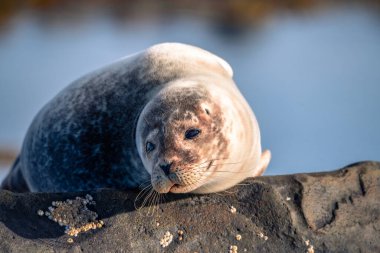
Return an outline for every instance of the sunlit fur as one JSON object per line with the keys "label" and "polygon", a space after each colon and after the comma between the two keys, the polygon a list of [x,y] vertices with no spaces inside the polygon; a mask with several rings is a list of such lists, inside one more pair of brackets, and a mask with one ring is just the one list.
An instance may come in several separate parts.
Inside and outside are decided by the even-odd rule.
{"label": "sunlit fur", "polygon": [[[151,175],[151,182],[155,190],[160,193],[172,192],[177,193],[189,192],[204,193],[224,190],[238,183],[248,177],[256,176],[262,173],[259,163],[261,155],[260,136],[259,129],[255,118],[248,105],[235,86],[232,80],[221,76],[211,75],[180,79],[168,84],[156,94],[146,106],[140,115],[136,130],[136,144],[141,158],[146,169]],[[194,139],[189,140],[184,138],[186,130],[193,128],[201,129],[201,133]],[[165,175],[159,164],[171,164],[170,174]],[[145,147],[146,141],[155,144],[155,150],[146,153]]]}
{"label": "sunlit fur", "polygon": [[[42,108],[33,120],[28,130],[19,156],[1,187],[5,189],[18,191],[53,192],[68,192],[93,190],[102,188],[135,189],[150,181],[152,187],[147,186],[142,194],[148,193],[144,200],[154,202],[162,197],[162,193],[171,192],[196,192],[200,193],[222,191],[249,177],[260,175],[269,162],[270,156],[268,152],[261,154],[260,135],[256,120],[249,106],[232,80],[233,70],[226,61],[211,53],[193,46],[177,43],[163,43],[151,47],[134,55],[123,58],[111,64],[77,79],[58,94]],[[191,128],[200,129],[200,134],[193,139],[185,139],[185,132]],[[158,165],[172,163],[170,170],[165,173]],[[156,148],[147,154],[145,148],[148,140]]]}

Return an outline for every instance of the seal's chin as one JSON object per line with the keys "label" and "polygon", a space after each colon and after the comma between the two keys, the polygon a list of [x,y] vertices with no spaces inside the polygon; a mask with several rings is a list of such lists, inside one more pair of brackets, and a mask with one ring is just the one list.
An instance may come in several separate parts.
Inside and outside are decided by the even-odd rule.
{"label": "seal's chin", "polygon": [[197,183],[195,184],[184,186],[175,184],[171,187],[169,191],[172,193],[188,193],[196,189],[201,185]]}
{"label": "seal's chin", "polygon": [[169,192],[174,193],[188,193],[198,188],[202,184],[199,182],[198,184],[198,182],[194,184],[188,185],[182,185],[176,184],[174,183],[169,180],[168,180],[164,183],[162,182],[161,181],[159,185],[152,187],[159,193],[164,194]]}
{"label": "seal's chin", "polygon": [[188,193],[193,191],[202,185],[203,180],[200,180],[196,182],[189,185],[184,185],[178,184],[172,181],[168,178],[161,178],[161,180],[152,183],[154,190],[158,192],[159,193],[164,194],[169,192],[174,193]]}

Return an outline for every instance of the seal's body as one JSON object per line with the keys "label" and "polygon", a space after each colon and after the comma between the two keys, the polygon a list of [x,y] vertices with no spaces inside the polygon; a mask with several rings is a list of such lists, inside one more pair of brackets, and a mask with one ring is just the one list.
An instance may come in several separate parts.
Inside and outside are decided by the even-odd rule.
{"label": "seal's body", "polygon": [[115,188],[119,189],[136,188],[149,181],[157,192],[213,192],[226,189],[250,176],[257,176],[262,174],[269,162],[270,152],[261,154],[260,134],[256,120],[251,110],[232,80],[232,70],[226,62],[211,53],[195,47],[176,43],[164,43],[152,47],[142,52],[123,59],[87,75],[72,83],[42,108],[31,124],[24,141],[20,155],[8,176],[2,184],[3,188],[18,191],[60,192],[90,190],[100,188]]}

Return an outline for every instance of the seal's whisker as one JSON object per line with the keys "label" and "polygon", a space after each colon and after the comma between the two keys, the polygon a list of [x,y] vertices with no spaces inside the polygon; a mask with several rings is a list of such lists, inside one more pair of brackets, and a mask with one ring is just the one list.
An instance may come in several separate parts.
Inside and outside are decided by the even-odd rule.
{"label": "seal's whisker", "polygon": [[229,189],[222,191],[230,195],[235,194],[239,191],[238,190],[232,191],[231,192]]}
{"label": "seal's whisker", "polygon": [[147,212],[147,216],[151,216],[151,210],[152,206],[151,204],[155,196],[155,191],[153,191],[152,194],[152,196],[149,200],[147,204],[148,209]]}
{"label": "seal's whisker", "polygon": [[[146,198],[149,193],[150,189],[151,190],[150,188],[146,188],[137,195],[134,201],[134,206],[136,210],[137,210],[143,207],[143,206],[142,204],[139,208],[137,204],[140,199],[144,197],[144,199]],[[143,202],[144,204],[144,201]]]}
{"label": "seal's whisker", "polygon": [[153,195],[149,202],[147,206],[148,206],[148,210],[147,215],[149,216],[153,216],[153,215],[155,212],[156,206],[154,205],[155,201],[156,197],[157,199],[157,194],[159,194],[155,191],[153,191]]}
{"label": "seal's whisker", "polygon": [[143,200],[140,207],[137,209],[144,207],[144,206],[146,199],[150,197],[151,193],[151,189],[147,189],[144,194],[141,195],[138,200],[136,198],[135,201],[135,207],[139,206],[136,204],[140,201],[139,200],[143,198]]}
{"label": "seal's whisker", "polygon": [[214,159],[209,159],[205,161],[198,164],[194,165],[196,167],[200,167],[201,165],[208,164],[204,166],[208,166],[209,164],[219,160],[226,160],[229,158],[212,158]]}
{"label": "seal's whisker", "polygon": [[163,194],[158,193],[158,196],[155,204],[157,207],[158,209],[161,202],[161,195]]}
{"label": "seal's whisker", "polygon": [[256,169],[245,169],[247,170],[233,171],[220,170],[216,170],[212,173],[222,173],[237,174],[253,174],[255,170]]}
{"label": "seal's whisker", "polygon": [[135,197],[134,206],[136,210],[139,210],[145,206],[146,199],[150,197],[151,191],[151,189],[146,189],[144,193],[145,194],[143,194],[138,198],[141,199],[144,195],[144,199],[141,205],[139,207],[137,204],[138,201]]}
{"label": "seal's whisker", "polygon": [[214,194],[215,194],[219,196],[223,196],[224,195],[220,193],[222,192],[214,192],[212,188],[209,186],[205,185],[201,186],[209,190]]}
{"label": "seal's whisker", "polygon": [[[219,196],[225,196],[226,194],[231,195],[231,194],[235,194],[239,191],[238,190],[232,191],[230,191],[231,188],[218,192],[214,192],[212,188],[211,187],[207,185],[204,185],[201,187],[205,187],[203,188],[211,190],[212,194],[215,194]],[[222,178],[224,179],[228,179],[231,177],[224,177],[226,178]],[[236,184],[239,185],[241,184]]]}
{"label": "seal's whisker", "polygon": [[[211,166],[215,166],[230,165],[234,165],[239,164],[244,162],[245,161],[242,161],[238,162],[234,162],[226,163],[214,164],[209,165]],[[208,165],[206,166],[202,166],[204,167],[208,167]]]}
{"label": "seal's whisker", "polygon": [[154,190],[152,193],[152,196],[149,200],[147,205],[148,207],[147,215],[150,216],[151,216],[151,213],[152,203],[155,197],[156,193]]}
{"label": "seal's whisker", "polygon": [[153,204],[155,206],[157,207],[155,208],[158,208],[160,196],[161,194],[157,192],[155,200]]}
{"label": "seal's whisker", "polygon": [[[236,174],[231,174],[233,175],[229,174],[230,175],[222,174],[214,175],[216,174],[212,175],[216,178],[215,179],[221,180],[223,179],[227,179],[227,180],[235,178],[241,178],[243,182],[243,179],[249,178],[253,178],[253,175],[252,177],[245,175],[244,176],[242,179],[241,176]],[[235,176],[237,177],[234,177]]]}
{"label": "seal's whisker", "polygon": [[220,160],[226,160],[230,158],[212,158],[214,159],[210,159],[200,163],[197,165],[194,166],[199,166],[204,164],[207,163],[208,163]]}
{"label": "seal's whisker", "polygon": [[224,163],[218,164],[214,164],[215,166],[222,165],[234,165],[239,164],[244,162],[245,161],[240,161],[238,162],[234,162]]}
{"label": "seal's whisker", "polygon": [[162,202],[165,202],[166,200],[166,194],[161,194],[162,200]]}
{"label": "seal's whisker", "polygon": [[221,171],[217,170],[213,172],[216,173],[230,173],[235,174],[248,173],[254,170],[250,170],[236,171]]}
{"label": "seal's whisker", "polygon": [[[134,203],[135,209],[137,209],[137,204],[136,206],[137,201],[147,194],[147,193],[150,189],[152,186],[151,184],[147,184],[144,188],[142,188],[135,198]],[[140,184],[140,187],[142,184],[144,183]],[[145,183],[148,182],[147,180]]]}
{"label": "seal's whisker", "polygon": [[164,203],[166,201],[165,194],[161,194],[161,203]]}
{"label": "seal's whisker", "polygon": [[154,191],[154,193],[153,197],[150,202],[149,204],[148,215],[149,216],[153,216],[156,211],[158,207],[158,201],[160,193],[159,193],[156,191]]}
{"label": "seal's whisker", "polygon": [[137,188],[141,191],[145,189],[150,186],[152,185],[149,183],[145,183],[147,184],[141,185]]}
{"label": "seal's whisker", "polygon": [[157,205],[157,208],[159,208],[159,206],[162,202],[162,196],[165,194],[158,193],[158,197],[156,205]]}
{"label": "seal's whisker", "polygon": [[248,178],[250,177],[245,175],[244,176],[244,177],[239,176],[241,175],[234,174],[230,175],[232,174],[214,174],[213,176],[214,180],[225,180],[229,181],[228,180],[241,178],[243,182],[243,179]]}
{"label": "seal's whisker", "polygon": [[[246,170],[233,171],[223,170],[216,170],[213,172],[218,172],[235,173],[242,173],[254,171],[254,169],[250,169]],[[208,165],[211,167],[213,167],[221,165],[233,165],[241,163],[242,162],[236,162],[234,163],[230,163],[218,164],[214,164]],[[198,167],[201,168],[205,168],[206,166],[202,167]]]}
{"label": "seal's whisker", "polygon": [[150,184],[148,184],[142,188],[141,191],[143,191],[148,188],[153,186]]}
{"label": "seal's whisker", "polygon": [[145,207],[147,202],[149,202],[149,201],[151,197],[155,191],[152,189],[154,188],[150,189],[148,194],[144,199],[142,204],[140,208],[141,208]]}
{"label": "seal's whisker", "polygon": [[148,184],[150,185],[148,185],[141,190],[138,194],[135,199],[135,201],[139,200],[144,194],[144,193],[152,187],[152,185]]}
{"label": "seal's whisker", "polygon": [[241,161],[239,162],[223,163],[219,164],[215,164],[213,163],[201,166],[198,166],[198,168],[206,168],[226,165],[236,165],[241,163],[244,161]]}
{"label": "seal's whisker", "polygon": [[139,188],[147,186],[144,184],[150,184],[151,180],[152,179],[147,179],[147,180],[142,182],[138,187]]}

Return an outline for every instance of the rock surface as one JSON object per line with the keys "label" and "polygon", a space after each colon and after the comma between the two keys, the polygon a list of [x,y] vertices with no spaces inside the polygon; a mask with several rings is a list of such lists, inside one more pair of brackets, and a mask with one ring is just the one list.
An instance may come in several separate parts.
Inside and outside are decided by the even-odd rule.
{"label": "rock surface", "polygon": [[[135,211],[136,192],[126,192],[111,190],[104,190],[89,192],[97,203],[92,208],[104,222],[104,226],[73,237],[64,234],[64,228],[46,217],[37,215],[38,209],[47,210],[53,201],[62,201],[79,196],[83,197],[88,193],[30,193],[16,194],[6,191],[0,191],[0,252],[380,252],[380,162],[365,162],[352,165],[334,172],[265,177],[250,179],[231,189],[221,193],[205,195],[167,195],[160,199],[159,207],[152,205],[153,199],[147,202],[145,207]],[[159,241],[165,237],[167,245],[164,249]],[[237,235],[241,236],[240,240],[235,239]],[[70,237],[74,242],[68,243]]]}

